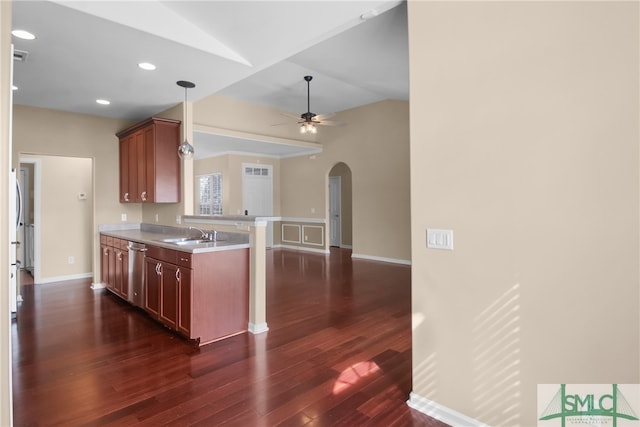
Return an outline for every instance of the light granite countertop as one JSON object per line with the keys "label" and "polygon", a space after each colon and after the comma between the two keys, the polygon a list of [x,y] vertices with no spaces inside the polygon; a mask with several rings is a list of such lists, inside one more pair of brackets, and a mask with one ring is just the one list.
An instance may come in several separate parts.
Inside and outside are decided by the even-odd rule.
{"label": "light granite countertop", "polygon": [[200,233],[196,230],[190,230],[186,227],[178,227],[162,226],[142,223],[144,224],[108,225],[102,225],[98,228],[100,233],[112,237],[189,253],[202,253],[215,251],[230,250],[249,248],[249,235],[246,233],[224,232],[218,232],[218,240],[216,241],[194,244],[184,245],[168,242],[161,241],[170,238],[198,238]]}

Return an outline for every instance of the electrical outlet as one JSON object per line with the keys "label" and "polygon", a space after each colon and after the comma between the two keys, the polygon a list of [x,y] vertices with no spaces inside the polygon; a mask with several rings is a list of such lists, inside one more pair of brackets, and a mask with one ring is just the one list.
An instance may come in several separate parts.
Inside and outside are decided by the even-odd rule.
{"label": "electrical outlet", "polygon": [[176,224],[181,224],[181,217],[182,216],[178,215],[176,217]]}
{"label": "electrical outlet", "polygon": [[74,264],[75,261],[74,256],[69,256],[68,259],[68,264]]}
{"label": "electrical outlet", "polygon": [[122,222],[126,222],[127,220],[127,215],[126,213],[122,213],[121,216],[121,220]]}
{"label": "electrical outlet", "polygon": [[156,213],[155,216],[155,222],[158,223],[159,221],[159,214]]}

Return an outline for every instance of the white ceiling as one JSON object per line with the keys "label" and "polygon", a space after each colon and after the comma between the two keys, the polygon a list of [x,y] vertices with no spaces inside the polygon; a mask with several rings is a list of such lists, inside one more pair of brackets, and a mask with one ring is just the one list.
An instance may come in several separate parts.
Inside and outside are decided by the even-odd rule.
{"label": "white ceiling", "polygon": [[[38,37],[31,42],[13,37],[14,48],[28,52],[27,61],[14,63],[14,103],[116,118],[143,119],[173,106],[184,100],[184,90],[174,83],[180,79],[197,83],[188,93],[189,101],[195,101],[216,94],[264,105],[298,115],[306,110],[306,84],[302,76],[312,75],[311,111],[320,114],[335,112],[386,99],[408,99],[408,62],[406,4],[398,0],[379,0],[329,1],[325,0],[263,1],[47,1],[13,0],[13,28],[29,30]],[[206,135],[207,153],[214,154],[226,151],[243,151],[284,157],[304,152],[302,147],[285,149],[283,145],[252,141],[241,144],[236,138],[232,150],[228,150],[229,139]],[[145,72],[136,66],[143,61],[154,63],[158,70]],[[205,133],[194,136],[196,145],[205,143]],[[97,98],[111,100],[109,107],[94,103]]]}

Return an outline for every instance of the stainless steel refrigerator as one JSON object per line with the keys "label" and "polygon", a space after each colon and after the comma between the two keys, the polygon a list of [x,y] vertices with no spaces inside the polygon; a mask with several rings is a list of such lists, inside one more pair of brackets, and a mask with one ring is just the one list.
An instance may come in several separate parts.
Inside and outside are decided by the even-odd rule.
{"label": "stainless steel refrigerator", "polygon": [[20,243],[17,239],[18,233],[18,229],[21,225],[22,211],[22,197],[17,177],[16,170],[12,169],[10,173],[9,192],[9,234],[10,248],[9,252],[10,268],[10,281],[9,279],[10,294],[9,303],[12,316],[15,316],[17,312],[17,306],[19,291],[19,262],[17,259],[17,253]]}

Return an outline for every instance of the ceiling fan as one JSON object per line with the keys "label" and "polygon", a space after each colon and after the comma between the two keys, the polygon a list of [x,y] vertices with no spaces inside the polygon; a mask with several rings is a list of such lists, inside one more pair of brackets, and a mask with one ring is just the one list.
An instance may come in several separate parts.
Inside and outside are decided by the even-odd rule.
{"label": "ceiling fan", "polygon": [[344,123],[340,122],[328,121],[325,120],[335,115],[335,113],[322,115],[318,115],[310,111],[310,82],[313,77],[308,75],[303,77],[307,84],[307,111],[297,116],[286,114],[285,115],[299,119],[297,123],[300,124],[300,132],[304,134],[309,133],[313,134],[317,133],[316,125],[340,126]]}

